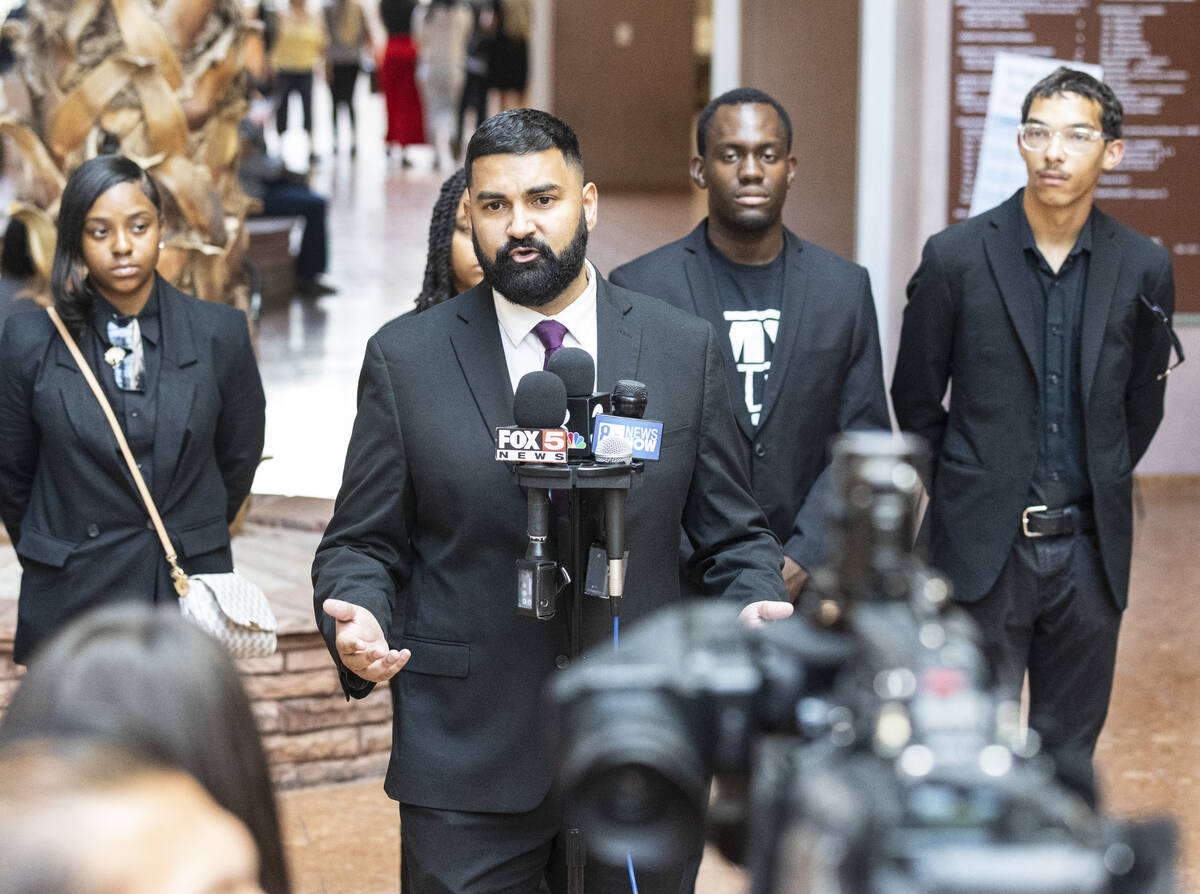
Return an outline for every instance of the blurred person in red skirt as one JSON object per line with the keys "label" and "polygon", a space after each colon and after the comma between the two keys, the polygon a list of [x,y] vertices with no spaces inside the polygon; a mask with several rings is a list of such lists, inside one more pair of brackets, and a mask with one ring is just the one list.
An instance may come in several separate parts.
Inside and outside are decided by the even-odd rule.
{"label": "blurred person in red skirt", "polygon": [[405,146],[426,143],[422,108],[415,77],[417,50],[411,36],[413,12],[419,4],[414,0],[380,0],[380,17],[388,33],[388,40],[379,67],[379,88],[384,95],[387,115],[386,141],[390,156],[392,147],[398,147],[399,162],[405,167],[412,166],[405,154]]}

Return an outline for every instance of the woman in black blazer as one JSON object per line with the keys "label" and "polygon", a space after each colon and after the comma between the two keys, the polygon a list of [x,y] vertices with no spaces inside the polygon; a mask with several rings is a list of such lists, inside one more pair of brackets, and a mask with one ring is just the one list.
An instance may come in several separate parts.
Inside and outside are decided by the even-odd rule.
{"label": "woman in black blazer", "polygon": [[[204,302],[178,291],[155,272],[161,246],[161,200],[154,182],[134,161],[110,154],[88,160],[71,174],[61,198],[51,289],[56,308],[107,394],[187,573],[230,571],[232,567],[228,526],[248,494],[263,445],[265,400],[244,314],[233,308]],[[97,604],[127,598],[158,602],[174,599],[167,563],[111,429],[66,346],[46,314],[32,313],[9,318],[0,337],[0,514],[23,567],[13,659],[22,664],[37,643],[71,617]]]}

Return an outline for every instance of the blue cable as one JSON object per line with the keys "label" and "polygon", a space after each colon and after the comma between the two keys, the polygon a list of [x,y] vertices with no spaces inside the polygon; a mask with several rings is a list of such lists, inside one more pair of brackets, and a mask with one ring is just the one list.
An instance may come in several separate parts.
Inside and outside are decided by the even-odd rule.
{"label": "blue cable", "polygon": [[627,852],[627,864],[632,891],[632,894],[638,894],[638,889],[634,872],[631,854]]}
{"label": "blue cable", "polygon": [[613,633],[614,651],[619,647],[619,617],[613,617]]}

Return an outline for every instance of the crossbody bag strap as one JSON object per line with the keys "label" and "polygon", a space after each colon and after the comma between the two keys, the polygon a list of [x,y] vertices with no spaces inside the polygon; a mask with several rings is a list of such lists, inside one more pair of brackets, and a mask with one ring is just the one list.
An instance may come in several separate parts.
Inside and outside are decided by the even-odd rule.
{"label": "crossbody bag strap", "polygon": [[166,532],[159,513],[108,400],[76,343],[55,309],[51,307],[46,310],[97,400],[108,421],[144,504],[150,516],[171,569],[170,573],[176,590],[181,597],[188,593],[187,575],[179,566],[176,553]]}

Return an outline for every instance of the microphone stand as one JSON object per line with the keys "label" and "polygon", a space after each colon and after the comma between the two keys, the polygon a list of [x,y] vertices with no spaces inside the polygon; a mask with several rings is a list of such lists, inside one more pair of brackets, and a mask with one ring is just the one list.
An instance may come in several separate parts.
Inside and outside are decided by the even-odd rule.
{"label": "microphone stand", "polygon": [[[567,541],[564,561],[561,556],[559,564],[568,572],[571,591],[568,624],[568,642],[570,659],[577,658],[583,646],[583,627],[582,623],[587,557],[582,535],[582,491],[630,489],[639,481],[644,468],[644,461],[635,460],[625,464],[603,463],[591,461],[566,464],[519,464],[514,473],[518,484],[529,489],[562,489],[568,492]],[[568,871],[568,894],[584,894],[586,852],[579,828],[568,828],[566,832],[566,859]],[[619,616],[621,597],[609,597],[614,619]],[[614,592],[623,592],[623,587],[618,586]],[[540,500],[536,513],[542,512]],[[530,509],[531,519],[536,510]]]}
{"label": "microphone stand", "polygon": [[[644,461],[635,460],[625,464],[603,463],[591,461],[568,464],[521,463],[515,471],[516,482],[524,488],[559,489],[568,491],[567,545],[565,550],[560,551],[560,564],[569,575],[571,592],[568,631],[569,655],[576,658],[583,648],[583,629],[582,622],[587,551],[582,535],[582,492],[592,490],[631,489],[639,480],[644,468]],[[620,616],[619,599],[612,602],[614,617]]]}

